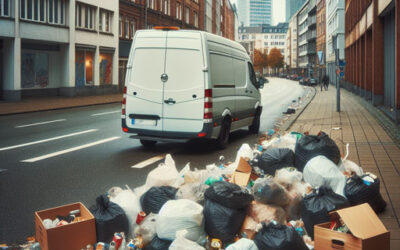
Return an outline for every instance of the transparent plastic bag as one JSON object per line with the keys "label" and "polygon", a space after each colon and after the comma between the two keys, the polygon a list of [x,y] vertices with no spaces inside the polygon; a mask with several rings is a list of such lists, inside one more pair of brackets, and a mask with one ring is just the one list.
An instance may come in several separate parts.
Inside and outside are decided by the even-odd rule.
{"label": "transparent plastic bag", "polygon": [[122,189],[118,187],[114,187],[109,190],[108,193],[110,196],[110,201],[115,203],[121,207],[124,211],[127,217],[128,217],[129,225],[129,235],[132,235],[134,229],[137,225],[136,223],[136,219],[138,214],[141,210],[141,207],[139,198],[126,184],[126,189]]}
{"label": "transparent plastic bag", "polygon": [[282,185],[288,190],[290,190],[295,183],[297,183],[301,182],[303,178],[303,174],[293,167],[289,168],[284,168],[277,170],[275,175],[274,180],[278,183]]}
{"label": "transparent plastic bag", "polygon": [[156,225],[157,234],[159,238],[164,239],[170,240],[174,240],[176,236],[176,232],[183,230],[186,230],[187,232],[185,237],[190,240],[194,241],[198,241],[201,237],[205,235],[204,228],[204,224],[203,207],[195,202],[190,200],[182,199],[178,200],[171,200],[164,204],[159,213]]}
{"label": "transparent plastic bag", "polygon": [[176,194],[176,199],[188,199],[196,202],[200,204],[204,204],[204,193],[208,187],[208,185],[201,183],[190,183],[188,184],[184,184],[180,186]]}
{"label": "transparent plastic bag", "polygon": [[257,224],[262,223],[268,223],[272,221],[275,221],[281,224],[286,224],[286,214],[283,208],[281,207],[263,204],[258,203],[254,203],[250,205],[249,209],[248,214]]}
{"label": "transparent plastic bag", "polygon": [[205,248],[199,245],[195,242],[187,239],[186,237],[187,231],[185,230],[181,230],[176,233],[176,237],[174,241],[172,243],[169,248],[169,250],[188,250],[186,249],[195,250],[205,250]]}
{"label": "transparent plastic bag", "polygon": [[274,181],[273,179],[265,178],[259,178],[255,181],[252,191],[253,189],[254,198],[257,202],[270,205],[274,205],[283,207],[287,205],[288,204],[290,200],[287,192],[285,188],[279,184]]}
{"label": "transparent plastic bag", "polygon": [[151,214],[147,215],[139,226],[135,228],[134,232],[134,236],[137,237],[142,237],[143,241],[143,245],[145,245],[149,244],[156,235],[156,223],[158,215],[150,213]]}

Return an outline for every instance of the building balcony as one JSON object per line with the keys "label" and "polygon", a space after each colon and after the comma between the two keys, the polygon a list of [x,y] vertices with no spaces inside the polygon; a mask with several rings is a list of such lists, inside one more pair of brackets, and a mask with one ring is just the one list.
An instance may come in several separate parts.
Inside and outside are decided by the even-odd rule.
{"label": "building balcony", "polygon": [[312,30],[314,31],[309,31],[307,34],[307,40],[315,40],[317,36],[317,34],[316,30]]}
{"label": "building balcony", "polygon": [[315,16],[310,16],[308,19],[308,26],[312,26],[316,25],[316,16],[314,15]]}

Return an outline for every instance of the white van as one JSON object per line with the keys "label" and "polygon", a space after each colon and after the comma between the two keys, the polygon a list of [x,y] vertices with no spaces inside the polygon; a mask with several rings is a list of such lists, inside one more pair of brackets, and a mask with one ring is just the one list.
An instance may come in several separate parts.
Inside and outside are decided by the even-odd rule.
{"label": "white van", "polygon": [[164,28],[160,30],[140,30],[136,32],[128,61],[124,92],[122,112],[122,127],[124,132],[134,134],[130,137],[139,139],[143,145],[148,146],[152,145],[159,141],[177,142],[195,138],[208,138],[215,139],[219,148],[227,147],[230,132],[246,127],[253,133],[258,133],[262,109],[258,84],[251,61],[245,49],[238,43],[206,32],[190,30],[172,30]]}

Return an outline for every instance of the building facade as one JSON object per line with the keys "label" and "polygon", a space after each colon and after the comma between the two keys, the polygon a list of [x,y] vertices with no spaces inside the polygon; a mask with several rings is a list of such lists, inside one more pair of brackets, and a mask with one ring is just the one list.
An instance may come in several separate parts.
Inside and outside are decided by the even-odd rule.
{"label": "building facade", "polygon": [[317,14],[317,9],[316,0],[309,0],[308,7],[308,16],[307,20],[308,26],[307,35],[307,51],[308,61],[307,68],[309,76],[314,78],[317,76],[316,74],[318,62],[316,54],[317,50],[316,48],[317,28],[316,22]]}
{"label": "building facade", "polygon": [[0,15],[0,62],[1,97],[5,100],[16,101],[27,96],[43,96],[56,95],[69,96],[104,93],[112,93],[117,91],[118,79],[118,0],[103,1],[101,5],[96,0],[44,0],[40,1],[8,0],[2,0]]}
{"label": "building facade", "polygon": [[296,12],[302,7],[306,0],[286,0],[286,22],[289,22]]}
{"label": "building facade", "polygon": [[239,41],[242,42],[254,41],[254,49],[259,50],[268,54],[273,47],[279,49],[282,55],[285,56],[286,40],[286,34],[288,30],[288,23],[280,23],[275,26],[268,25],[264,25],[256,27],[239,27]]}
{"label": "building facade", "polygon": [[298,70],[300,74],[309,76],[308,75],[308,73],[307,68],[309,63],[308,58],[308,42],[307,38],[308,30],[308,7],[309,3],[310,2],[306,1],[299,11],[297,16],[298,20],[297,24],[298,38],[298,46],[297,44],[298,50],[297,58],[298,60]]}
{"label": "building facade", "polygon": [[374,105],[378,107],[394,120],[400,123],[400,79],[397,74],[400,70],[400,50],[399,46],[400,36],[400,2],[397,0],[373,0],[357,1],[346,0],[345,13],[346,22],[345,31],[346,35],[345,44],[346,50],[345,50],[347,65],[345,71],[345,87],[369,101]]}
{"label": "building facade", "polygon": [[237,2],[238,10],[237,10],[239,26],[249,26],[250,24],[249,13],[250,15],[250,1],[248,0],[237,0]]}
{"label": "building facade", "polygon": [[267,24],[271,25],[272,23],[272,0],[249,0],[250,9],[249,16],[249,22],[250,26],[258,26],[263,24]]}
{"label": "building facade", "polygon": [[334,48],[338,48],[338,56],[340,60],[345,60],[345,54],[344,52],[345,48],[345,29],[344,31],[345,23],[345,0],[327,0],[326,3],[326,53],[327,51],[326,60],[326,70],[331,82],[335,84],[338,82],[338,78],[336,75],[336,56]]}
{"label": "building facade", "polygon": [[317,0],[317,14],[316,27],[317,35],[316,42],[317,64],[317,78],[321,81],[324,74],[325,74],[326,70],[325,64],[326,50],[326,9],[325,4],[326,0]]}
{"label": "building facade", "polygon": [[290,20],[287,34],[286,47],[286,51],[285,56],[287,57],[286,66],[287,64],[288,73],[293,74],[298,74],[298,52],[297,48],[298,44],[298,34],[297,30],[298,26],[298,17],[297,13],[295,13]]}

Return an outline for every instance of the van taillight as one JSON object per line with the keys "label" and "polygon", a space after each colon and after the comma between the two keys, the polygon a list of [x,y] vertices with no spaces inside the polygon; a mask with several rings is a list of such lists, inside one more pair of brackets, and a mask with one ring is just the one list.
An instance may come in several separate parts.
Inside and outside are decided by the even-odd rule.
{"label": "van taillight", "polygon": [[212,110],[213,106],[212,99],[212,89],[206,89],[205,92],[204,110],[204,119],[208,121],[204,121],[206,122],[212,122],[213,115]]}
{"label": "van taillight", "polygon": [[122,108],[122,115],[125,115],[126,113],[125,109],[126,107],[126,98],[127,88],[125,85],[123,92]]}

